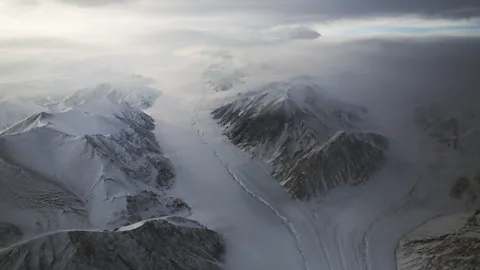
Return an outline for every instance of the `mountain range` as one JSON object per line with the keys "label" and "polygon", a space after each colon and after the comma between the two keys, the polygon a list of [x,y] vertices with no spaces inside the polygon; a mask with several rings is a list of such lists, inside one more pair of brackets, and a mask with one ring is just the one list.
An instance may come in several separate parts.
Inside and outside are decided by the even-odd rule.
{"label": "mountain range", "polygon": [[223,256],[224,243],[220,236],[197,223],[186,219],[192,209],[182,200],[168,195],[174,182],[175,171],[152,132],[155,127],[154,120],[141,110],[154,102],[158,94],[147,89],[147,93],[123,92],[104,84],[90,90],[83,89],[55,103],[44,104],[43,111],[34,114],[4,129],[0,134],[0,213],[0,247],[0,269],[39,269],[45,267],[51,269],[131,269],[132,263],[142,269],[157,269],[159,264],[168,269],[219,269]]}

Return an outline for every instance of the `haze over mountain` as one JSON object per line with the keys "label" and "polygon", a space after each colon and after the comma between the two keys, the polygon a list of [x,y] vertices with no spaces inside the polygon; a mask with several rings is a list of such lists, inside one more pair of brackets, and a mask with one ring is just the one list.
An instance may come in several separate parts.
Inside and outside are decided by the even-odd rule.
{"label": "haze over mountain", "polygon": [[219,1],[89,0],[0,0],[0,215],[0,269],[180,269],[375,270],[436,268],[457,269],[477,269],[478,211],[480,204],[479,134],[480,4],[473,0],[382,1],[378,0]]}

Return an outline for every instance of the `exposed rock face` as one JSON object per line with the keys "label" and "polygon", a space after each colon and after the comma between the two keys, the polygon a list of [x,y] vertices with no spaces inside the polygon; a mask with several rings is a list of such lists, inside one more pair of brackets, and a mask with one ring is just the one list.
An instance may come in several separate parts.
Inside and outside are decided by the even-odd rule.
{"label": "exposed rock face", "polygon": [[194,222],[180,218],[160,220],[152,220],[121,228],[114,232],[88,231],[74,231],[54,233],[39,237],[6,249],[0,250],[0,269],[17,269],[21,270],[34,269],[94,269],[103,270],[110,269],[114,270],[129,269],[163,269],[188,270],[192,269],[209,270],[221,269],[221,263],[225,245],[219,235]]}
{"label": "exposed rock face", "polygon": [[409,233],[401,240],[396,253],[399,270],[447,269],[452,270],[469,270],[480,269],[480,212],[472,213],[456,214],[438,217],[431,220]]}
{"label": "exposed rock face", "polygon": [[478,173],[472,177],[460,177],[456,180],[451,189],[450,193],[452,198],[463,201],[467,208],[476,208],[480,206],[480,173]]}
{"label": "exposed rock face", "polygon": [[341,132],[331,138],[326,142],[317,144],[306,150],[297,152],[292,158],[285,160],[281,166],[276,166],[273,175],[276,179],[282,179],[281,183],[289,192],[293,197],[301,199],[308,199],[312,196],[324,195],[327,191],[344,184],[353,185],[368,180],[384,163],[386,159],[385,151],[387,150],[388,144],[387,139],[382,136],[371,133],[351,133]]}
{"label": "exposed rock face", "polygon": [[273,83],[267,85],[255,92],[248,93],[239,99],[214,110],[212,114],[219,124],[225,127],[225,134],[239,147],[253,151],[257,156],[273,160],[282,157],[290,156],[299,150],[306,149],[320,141],[325,141],[339,130],[348,130],[361,121],[361,117],[367,112],[364,108],[330,99],[318,85],[306,82],[301,78],[295,78],[290,81]]}
{"label": "exposed rock face", "polygon": [[140,221],[159,217],[175,215],[189,215],[192,209],[182,200],[178,198],[166,197],[168,198],[163,198],[158,194],[151,191],[143,191],[137,194],[126,197],[126,209],[122,209],[117,220],[116,220],[115,224],[125,225],[135,223]]}
{"label": "exposed rock face", "polygon": [[225,134],[234,144],[250,153],[255,157],[261,159],[274,165],[274,177],[296,198],[305,199],[321,194],[341,184],[352,184],[366,180],[384,164],[385,152],[388,146],[387,139],[378,134],[362,134],[358,127],[368,110],[332,99],[316,84],[309,82],[309,78],[299,77],[287,82],[281,82],[269,84],[255,92],[248,93],[239,99],[213,111],[212,115],[225,130]]}

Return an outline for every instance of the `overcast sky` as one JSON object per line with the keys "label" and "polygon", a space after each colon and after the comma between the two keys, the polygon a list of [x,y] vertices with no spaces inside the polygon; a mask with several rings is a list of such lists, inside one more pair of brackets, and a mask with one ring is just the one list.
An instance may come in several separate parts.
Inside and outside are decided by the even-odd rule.
{"label": "overcast sky", "polygon": [[[0,93],[33,93],[49,90],[67,90],[128,75],[132,73],[154,78],[160,88],[178,92],[185,87],[198,83],[204,70],[213,63],[225,62],[228,67],[248,69],[259,77],[292,76],[301,73],[320,77],[342,71],[338,62],[383,54],[381,45],[388,41],[401,40],[398,53],[410,44],[447,42],[453,51],[464,52],[461,43],[452,40],[476,40],[480,35],[480,2],[476,0],[406,0],[402,1],[372,0],[247,0],[243,1],[231,0],[159,0],[0,0]],[[350,47],[349,43],[359,43]]]}

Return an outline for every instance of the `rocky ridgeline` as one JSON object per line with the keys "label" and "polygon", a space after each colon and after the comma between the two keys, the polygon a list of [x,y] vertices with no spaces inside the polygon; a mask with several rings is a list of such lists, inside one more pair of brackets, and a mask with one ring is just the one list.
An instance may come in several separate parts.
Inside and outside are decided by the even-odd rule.
{"label": "rocky ridgeline", "polygon": [[76,269],[120,270],[125,269],[163,269],[188,270],[192,269],[207,270],[221,269],[224,251],[224,244],[219,235],[194,222],[181,218],[171,218],[169,219],[154,219],[113,231],[63,231],[41,236],[2,250],[0,250],[0,269],[49,269],[53,270]]}

